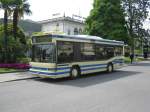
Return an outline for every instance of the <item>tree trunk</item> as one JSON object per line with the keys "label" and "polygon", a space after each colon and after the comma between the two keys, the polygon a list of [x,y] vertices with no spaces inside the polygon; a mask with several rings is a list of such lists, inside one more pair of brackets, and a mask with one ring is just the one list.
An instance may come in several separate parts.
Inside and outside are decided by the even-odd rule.
{"label": "tree trunk", "polygon": [[8,22],[8,13],[6,8],[4,11],[4,41],[5,51],[4,62],[7,63],[8,61],[8,55],[7,42],[8,30],[7,32]]}
{"label": "tree trunk", "polygon": [[18,12],[17,7],[14,11],[13,16],[13,33],[15,40],[17,35],[17,31],[18,19]]}
{"label": "tree trunk", "polygon": [[131,51],[133,55],[136,53],[134,52],[135,50],[135,40],[133,36],[132,38],[132,44]]}

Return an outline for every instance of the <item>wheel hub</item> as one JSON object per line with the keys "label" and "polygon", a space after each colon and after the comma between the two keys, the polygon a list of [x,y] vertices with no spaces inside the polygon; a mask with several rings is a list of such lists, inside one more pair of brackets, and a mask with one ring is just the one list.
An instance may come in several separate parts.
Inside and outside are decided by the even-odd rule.
{"label": "wheel hub", "polygon": [[108,70],[110,73],[112,71],[112,67],[113,66],[109,65]]}
{"label": "wheel hub", "polygon": [[72,75],[73,77],[77,77],[78,75],[78,71],[75,69],[72,70]]}

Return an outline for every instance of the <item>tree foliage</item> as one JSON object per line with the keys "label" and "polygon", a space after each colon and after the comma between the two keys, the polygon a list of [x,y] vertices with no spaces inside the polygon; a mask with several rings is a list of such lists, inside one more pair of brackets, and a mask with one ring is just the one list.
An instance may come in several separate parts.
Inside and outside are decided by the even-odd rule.
{"label": "tree foliage", "polygon": [[132,52],[134,52],[134,43],[135,45],[134,39],[137,38],[143,39],[144,37],[144,35],[143,35],[146,31],[147,30],[143,29],[143,22],[147,19],[149,11],[150,4],[150,0],[123,0],[123,7],[125,11],[126,15],[126,25],[130,39],[132,40],[131,43],[132,41],[131,45],[132,43]]}
{"label": "tree foliage", "polygon": [[[26,38],[23,31],[19,28],[18,29],[17,35],[16,37],[18,38],[14,39],[13,37],[13,33],[12,30],[13,26],[12,24],[8,24],[8,35],[7,46],[8,44],[7,48],[8,52],[7,62],[14,62],[18,59],[17,58],[21,57],[25,57],[25,53],[28,49],[27,39]],[[4,45],[5,47],[4,38],[4,28],[1,24],[0,29],[1,29],[0,32],[0,62],[4,62],[5,60],[4,61],[5,52]]]}
{"label": "tree foliage", "polygon": [[[4,23],[3,21],[4,26],[0,26],[1,27],[0,36],[1,45],[0,50],[1,54],[0,58],[1,60],[0,61],[4,61],[6,63],[10,61],[16,61],[16,59],[17,57],[22,55],[23,57],[26,48],[27,46],[25,38],[24,32],[19,29],[17,25],[18,25],[18,19],[24,15],[24,13],[29,13],[30,11],[29,7],[31,6],[27,3],[27,0],[0,0],[0,8],[4,10]],[[12,15],[13,13],[13,25],[11,24],[10,23],[8,27],[8,17]]]}
{"label": "tree foliage", "polygon": [[11,11],[10,6],[12,6],[13,0],[0,0],[0,8],[4,10],[4,36],[3,34],[4,38],[5,47],[4,45],[5,51],[4,59],[7,63],[7,57],[8,59],[7,55],[8,57],[7,52],[8,54],[7,48],[8,44],[7,46],[7,40],[8,36],[7,38],[8,34],[7,30],[8,24],[8,16],[10,16],[10,11],[11,13],[10,9]]}
{"label": "tree foliage", "polygon": [[88,34],[97,36],[101,36],[101,37],[109,39],[122,40],[127,43],[128,43],[127,29],[126,29],[125,25],[125,21],[124,14],[123,10],[121,6],[121,1],[119,0],[94,0],[93,8],[90,13],[90,16],[87,18],[86,23],[86,27],[85,29]]}
{"label": "tree foliage", "polygon": [[14,0],[13,7],[12,6],[13,18],[13,33],[15,38],[16,38],[17,28],[18,22],[20,18],[24,16],[24,14],[30,15],[31,13],[30,6],[28,2],[27,1],[29,0]]}

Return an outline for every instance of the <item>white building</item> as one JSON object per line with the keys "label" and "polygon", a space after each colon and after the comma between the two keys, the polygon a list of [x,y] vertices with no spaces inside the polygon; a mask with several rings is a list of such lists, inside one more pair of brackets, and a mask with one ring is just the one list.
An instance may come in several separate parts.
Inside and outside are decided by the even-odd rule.
{"label": "white building", "polygon": [[60,32],[70,35],[75,35],[82,34],[84,29],[84,21],[78,19],[70,18],[72,17],[67,17],[63,16],[65,17],[60,17],[47,20],[42,21],[38,22],[42,24],[42,26],[41,31],[44,32]]}

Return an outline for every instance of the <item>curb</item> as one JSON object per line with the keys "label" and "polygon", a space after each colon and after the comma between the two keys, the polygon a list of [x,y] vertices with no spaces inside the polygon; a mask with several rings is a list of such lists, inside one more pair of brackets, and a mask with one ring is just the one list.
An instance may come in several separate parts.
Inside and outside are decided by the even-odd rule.
{"label": "curb", "polygon": [[0,72],[0,76],[2,74],[13,73],[26,72],[28,72],[28,70],[23,70],[19,71],[18,69],[18,71],[6,72]]}
{"label": "curb", "polygon": [[32,79],[38,79],[40,77],[30,77],[32,78],[27,78],[17,79],[5,81],[0,82],[0,83],[11,82],[19,81],[23,80]]}

